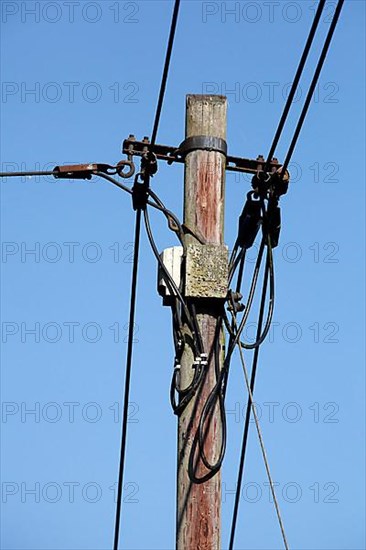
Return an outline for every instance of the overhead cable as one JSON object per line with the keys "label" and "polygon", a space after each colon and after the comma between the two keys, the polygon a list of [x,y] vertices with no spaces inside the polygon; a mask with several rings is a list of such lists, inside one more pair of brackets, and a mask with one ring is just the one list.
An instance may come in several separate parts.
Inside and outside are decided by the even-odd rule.
{"label": "overhead cable", "polygon": [[314,75],[307,94],[304,105],[299,118],[293,137],[282,168],[281,169],[281,177],[285,174],[292,156],[294,150],[311,102],[322,68],[328,52],[331,41],[335,31],[344,2],[344,0],[338,0],[331,24],[317,65],[315,71]]}
{"label": "overhead cable", "polygon": [[275,134],[267,159],[264,171],[267,171],[270,162],[273,157],[284,127],[288,114],[296,93],[299,82],[303,72],[304,67],[316,33],[325,4],[325,0],[320,0],[318,6],[302,55],[288,96],[284,109]]}

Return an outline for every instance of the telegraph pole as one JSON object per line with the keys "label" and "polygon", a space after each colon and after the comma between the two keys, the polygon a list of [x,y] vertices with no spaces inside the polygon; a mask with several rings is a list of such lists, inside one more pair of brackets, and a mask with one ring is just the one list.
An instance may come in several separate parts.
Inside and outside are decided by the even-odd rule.
{"label": "telegraph pole", "polygon": [[[199,244],[194,236],[188,231],[185,244],[192,249],[187,254],[199,256],[196,265],[190,266],[190,273],[185,273],[187,291],[188,277],[192,286],[197,281],[204,280],[204,285],[196,293],[194,289],[188,297],[196,308],[198,324],[202,337],[204,349],[210,357],[203,382],[178,419],[177,521],[176,544],[178,550],[220,550],[221,543],[221,472],[217,471],[213,476],[200,459],[196,449],[194,464],[194,481],[189,476],[189,461],[203,407],[216,381],[213,346],[217,333],[223,294],[215,293],[220,281],[225,290],[227,286],[227,276],[221,277],[227,267],[227,252],[223,245],[226,158],[225,153],[227,100],[224,96],[201,95],[188,95],[186,101],[186,142],[190,145],[185,160],[184,201],[184,224],[194,233],[204,238],[205,244]],[[219,410],[217,405],[207,426],[205,441],[205,453],[213,463],[218,457],[222,437]],[[187,387],[192,379],[193,351],[189,343],[189,328],[185,327],[188,336],[181,362],[180,377],[180,388]],[[220,368],[222,367],[224,354],[224,337],[220,328]]]}

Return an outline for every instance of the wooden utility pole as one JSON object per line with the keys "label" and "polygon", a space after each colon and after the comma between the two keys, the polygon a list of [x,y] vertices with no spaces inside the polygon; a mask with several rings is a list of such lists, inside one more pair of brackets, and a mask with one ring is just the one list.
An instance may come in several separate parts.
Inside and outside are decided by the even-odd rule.
{"label": "wooden utility pole", "polygon": [[[219,550],[221,546],[221,471],[206,481],[198,483],[189,478],[189,461],[202,410],[209,394],[216,382],[215,367],[212,352],[222,304],[209,289],[206,295],[190,299],[195,306],[205,352],[209,354],[210,359],[202,385],[180,416],[178,422],[177,520],[176,550]],[[201,144],[205,141],[202,137],[195,141],[191,140],[190,144],[201,143],[200,147],[188,153],[185,162],[184,201],[184,223],[191,230],[205,239],[207,245],[199,245],[195,237],[188,233],[186,237],[186,246],[195,245],[204,256],[215,255],[215,250],[223,252],[225,177],[226,161],[225,154],[214,148],[210,151]],[[186,107],[186,139],[198,136],[204,136],[226,140],[226,121],[227,99],[222,96],[198,95],[188,95]],[[205,451],[210,461],[215,462],[218,456],[222,437],[219,410],[217,405],[208,426],[205,441]],[[187,387],[192,380],[194,356],[190,345],[186,344],[181,362],[180,379],[181,388]],[[194,470],[196,479],[204,479],[210,472],[198,457],[198,449],[195,454]],[[210,278],[207,274],[198,273],[191,275],[192,281],[206,278],[209,288]],[[222,367],[224,348],[223,335],[220,330],[220,362]],[[217,278],[216,262],[210,262],[213,279]],[[199,260],[197,264],[207,263]],[[224,279],[223,286],[228,283]]]}

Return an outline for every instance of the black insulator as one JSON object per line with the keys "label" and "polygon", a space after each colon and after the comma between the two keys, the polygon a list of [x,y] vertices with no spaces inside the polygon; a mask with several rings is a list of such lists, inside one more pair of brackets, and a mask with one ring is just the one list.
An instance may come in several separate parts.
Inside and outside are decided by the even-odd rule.
{"label": "black insulator", "polygon": [[145,182],[139,183],[135,179],[135,182],[132,188],[132,201],[134,210],[145,210],[148,198],[148,188]]}
{"label": "black insulator", "polygon": [[277,205],[273,205],[268,211],[267,226],[266,231],[267,229],[270,237],[272,249],[278,246],[281,227],[281,208]]}
{"label": "black insulator", "polygon": [[238,238],[237,241],[239,246],[243,248],[249,248],[253,245],[261,223],[261,205],[259,200],[254,200],[251,194],[248,194],[247,199],[242,212],[239,218]]}

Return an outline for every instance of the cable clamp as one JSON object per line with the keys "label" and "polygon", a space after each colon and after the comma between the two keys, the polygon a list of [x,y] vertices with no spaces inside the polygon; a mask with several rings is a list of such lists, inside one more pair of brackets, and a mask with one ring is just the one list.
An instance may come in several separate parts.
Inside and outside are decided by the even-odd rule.
{"label": "cable clamp", "polygon": [[196,369],[196,368],[201,366],[202,362],[202,361],[201,357],[196,357],[192,365],[192,368]]}
{"label": "cable clamp", "polygon": [[200,357],[202,366],[207,366],[208,364],[208,354],[206,353],[201,353]]}
{"label": "cable clamp", "polygon": [[106,164],[90,163],[88,164],[68,165],[64,165],[56,166],[53,171],[55,179],[86,179],[90,180],[95,173],[99,171],[107,174],[111,174],[116,173],[115,169],[111,166]]}
{"label": "cable clamp", "polygon": [[141,171],[145,174],[147,174],[152,177],[158,170],[158,166],[156,154],[151,151],[147,150],[143,155],[141,159]]}
{"label": "cable clamp", "polygon": [[228,301],[228,305],[227,310],[235,314],[244,311],[245,307],[245,305],[241,303],[242,298],[243,298],[242,294],[238,292],[234,292],[231,290],[229,290],[227,299]]}

